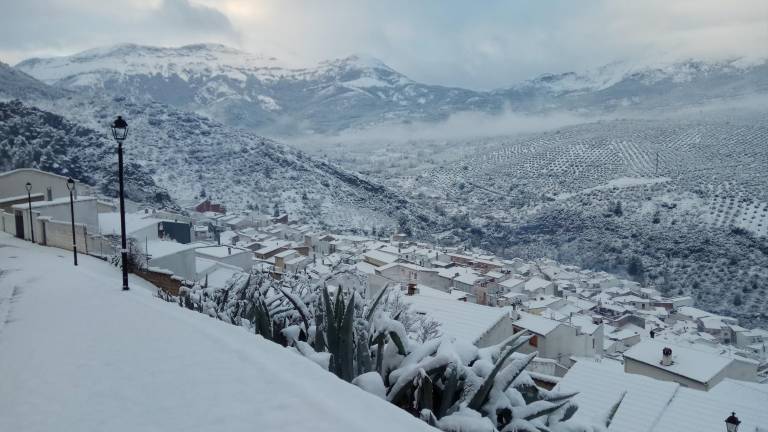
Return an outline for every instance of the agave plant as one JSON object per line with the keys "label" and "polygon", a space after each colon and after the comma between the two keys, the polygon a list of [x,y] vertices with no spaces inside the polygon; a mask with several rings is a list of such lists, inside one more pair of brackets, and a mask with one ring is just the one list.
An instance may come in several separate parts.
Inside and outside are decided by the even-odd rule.
{"label": "agave plant", "polygon": [[[574,394],[558,394],[541,390],[533,384],[525,369],[537,354],[520,355],[515,352],[531,338],[523,332],[518,332],[496,346],[476,350],[470,355],[459,355],[454,343],[446,339],[425,344],[413,351],[403,359],[400,366],[389,374],[387,394],[388,400],[430,423],[446,431],[487,430],[546,430],[547,425],[568,420],[575,412],[575,408],[556,418],[551,416],[566,405]],[[523,396],[527,392],[531,400]]]}
{"label": "agave plant", "polygon": [[[537,354],[520,354],[515,352],[529,341],[530,336],[523,332],[516,333],[497,345],[485,348],[466,346],[445,337],[420,343],[410,340],[397,314],[408,313],[401,310],[392,316],[378,308],[389,291],[385,286],[371,302],[365,302],[356,290],[338,288],[332,294],[324,283],[319,286],[299,277],[277,281],[259,274],[236,277],[226,289],[213,292],[202,287],[184,294],[197,309],[238,325],[247,325],[263,337],[291,347],[298,353],[311,359],[346,381],[354,382],[356,377],[366,374],[366,380],[381,378],[375,387],[382,389],[387,400],[446,432],[503,431],[560,432],[576,412],[577,406],[571,400],[574,395],[543,390],[537,387],[525,370]],[[569,423],[567,431],[595,431],[601,428],[573,428]],[[605,428],[609,425],[617,406],[606,415]]]}

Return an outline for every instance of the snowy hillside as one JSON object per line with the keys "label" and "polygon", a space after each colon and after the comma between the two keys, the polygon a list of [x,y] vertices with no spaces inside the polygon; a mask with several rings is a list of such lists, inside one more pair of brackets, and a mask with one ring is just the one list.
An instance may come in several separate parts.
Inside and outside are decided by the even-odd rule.
{"label": "snowy hillside", "polygon": [[[231,210],[257,209],[271,215],[276,208],[293,216],[341,231],[358,230],[391,230],[398,226],[421,232],[438,229],[445,220],[433,210],[406,199],[399,193],[367,178],[248,131],[228,127],[205,117],[151,101],[135,102],[126,98],[67,94],[52,100],[30,100],[42,110],[17,101],[0,104],[0,166],[0,170],[22,167],[34,167],[76,177],[99,187],[100,191],[109,196],[116,196],[115,144],[109,138],[109,124],[119,112],[130,121],[130,134],[125,146],[128,198],[136,201],[173,207],[178,200],[186,202],[199,199],[204,195],[224,204]],[[8,82],[8,88],[19,88],[20,78]],[[43,83],[27,77],[43,89],[49,88]]]}
{"label": "snowy hillside", "polygon": [[276,207],[294,217],[343,231],[358,229],[392,229],[399,224],[421,231],[442,225],[441,217],[433,211],[405,198],[394,190],[356,174],[246,130],[234,129],[196,114],[177,110],[156,102],[136,103],[120,98],[93,97],[61,99],[47,107],[75,122],[106,133],[115,113],[122,113],[130,124],[130,135],[125,144],[126,160],[138,164],[176,200],[187,201],[198,199],[204,195],[232,210],[257,209],[271,215]]}
{"label": "snowy hillside", "polygon": [[478,245],[505,256],[548,257],[589,268],[624,273],[632,257],[640,257],[645,266],[643,274],[629,275],[673,294],[694,295],[700,308],[739,316],[743,323],[768,323],[764,293],[768,282],[768,199],[765,172],[768,162],[768,121],[764,116],[752,118],[606,121],[562,128],[547,133],[446,142],[409,142],[403,145],[389,144],[384,152],[366,153],[347,146],[326,151],[340,165],[352,165],[426,205],[445,209],[454,228],[448,239]]}
{"label": "snowy hillside", "polygon": [[73,267],[67,251],[36,246],[0,233],[0,374],[4,379],[0,391],[0,431],[46,431],[240,431],[426,431],[434,429],[391,404],[342,381],[310,361],[256,335],[155,298],[156,288],[139,279],[131,279],[132,291],[121,292],[119,272],[105,262],[82,255],[79,267]]}
{"label": "snowy hillside", "polygon": [[197,111],[230,125],[249,127],[272,136],[336,132],[349,128],[362,128],[376,124],[442,120],[455,113],[467,111],[499,113],[507,109],[528,113],[568,110],[584,115],[643,110],[676,109],[724,100],[768,94],[768,62],[739,59],[709,62],[694,60],[650,65],[617,62],[585,72],[550,73],[503,89],[487,92],[431,85],[415,82],[376,59],[359,55],[323,62],[314,67],[299,69],[284,68],[277,59],[245,53],[222,45],[204,44],[167,48],[124,44],[87,51],[67,57],[24,60],[16,68],[59,88],[108,92],[140,100],[148,98],[187,110]]}
{"label": "snowy hillside", "polygon": [[[67,176],[71,176],[88,184],[98,186],[98,191],[107,196],[115,197],[117,192],[115,144],[104,134],[67,120],[61,116],[16,101],[0,102],[0,171],[31,167]],[[126,164],[126,197],[131,200],[169,207],[175,207],[174,201],[169,195],[167,190],[157,185],[148,171],[139,163],[129,160]]]}
{"label": "snowy hillside", "polygon": [[52,87],[45,85],[27,74],[4,63],[0,62],[0,100],[17,99],[51,99],[63,96],[69,92],[62,89]]}

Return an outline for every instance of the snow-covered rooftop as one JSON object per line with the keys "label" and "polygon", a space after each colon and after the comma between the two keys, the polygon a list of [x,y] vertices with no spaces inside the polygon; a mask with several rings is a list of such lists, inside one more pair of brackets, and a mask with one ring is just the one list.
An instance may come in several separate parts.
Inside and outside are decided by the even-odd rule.
{"label": "snow-covered rooftop", "polygon": [[[149,217],[144,217],[143,213],[140,214],[132,213],[125,214],[126,231],[128,234],[153,225],[156,225],[163,220]],[[118,212],[111,212],[109,213],[102,213],[98,214],[100,231],[104,234],[119,234],[121,230],[120,215]]]}
{"label": "snow-covered rooftop", "polygon": [[247,253],[251,253],[251,251],[228,246],[204,246],[196,249],[196,253],[202,255],[218,258],[222,258],[226,257],[230,255],[234,255]]}
{"label": "snow-covered rooftop", "polygon": [[[57,198],[52,200],[42,201],[33,201],[30,206],[34,209],[66,204],[68,205],[70,203],[70,199],[67,195],[66,197]],[[81,196],[72,200],[75,202],[83,202],[94,201],[97,199],[94,197]],[[24,210],[29,208],[29,203],[14,204],[11,208],[18,210]]]}
{"label": "snow-covered rooftop", "polygon": [[[618,402],[623,392],[627,392],[612,421],[609,432],[649,432],[668,402],[678,389],[679,385],[675,383],[657,380],[639,375],[628,374],[613,365],[584,360],[578,362],[568,371],[555,388],[555,390],[565,392],[578,392],[573,401],[580,406],[573,419],[588,422],[605,418],[612,406]],[[668,429],[681,432],[687,429]]]}
{"label": "snow-covered rooftop", "polygon": [[[635,345],[624,353],[624,357],[657,367],[674,374],[680,375],[701,383],[707,383],[733,361],[729,358],[681,346],[655,340],[647,339]],[[661,367],[660,362],[662,355],[662,349],[669,346],[672,350],[673,365]]]}
{"label": "snow-covered rooftop", "polygon": [[514,325],[540,335],[547,335],[556,329],[561,323],[555,320],[524,312],[519,312],[519,320],[514,321]]}
{"label": "snow-covered rooftop", "polygon": [[546,280],[538,277],[534,277],[525,282],[524,289],[527,291],[535,291],[542,288],[549,286],[552,282]]}
{"label": "snow-covered rooftop", "polygon": [[166,256],[183,251],[191,249],[195,249],[207,245],[203,243],[197,243],[183,244],[169,240],[152,240],[154,241],[143,242],[139,242],[139,246],[144,246],[147,253],[149,253],[150,257],[154,259]]}
{"label": "snow-covered rooftop", "polygon": [[488,331],[496,325],[508,312],[504,309],[480,305],[434,295],[427,295],[417,294],[410,296],[403,296],[404,300],[411,305],[411,310],[417,313],[424,313],[442,324],[441,331],[446,335],[453,336],[458,340],[470,343],[475,343]]}
{"label": "snow-covered rooftop", "polygon": [[398,258],[398,256],[392,254],[377,250],[371,250],[364,252],[364,256],[374,260],[383,262],[388,264],[395,262]]}

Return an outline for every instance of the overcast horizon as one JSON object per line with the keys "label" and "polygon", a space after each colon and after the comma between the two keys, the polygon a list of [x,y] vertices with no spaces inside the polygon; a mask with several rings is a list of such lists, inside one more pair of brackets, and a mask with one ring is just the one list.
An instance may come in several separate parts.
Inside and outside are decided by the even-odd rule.
{"label": "overcast horizon", "polygon": [[630,0],[573,2],[558,0],[545,3],[528,0],[490,0],[481,7],[456,1],[428,1],[412,4],[405,0],[381,2],[341,0],[320,4],[311,1],[249,0],[126,0],[119,3],[94,0],[31,0],[5,5],[0,21],[0,60],[13,65],[29,57],[69,55],[91,48],[122,43],[162,46],[176,46],[208,42],[221,43],[249,52],[274,56],[292,66],[303,66],[356,53],[371,55],[413,79],[425,83],[485,90],[502,87],[546,73],[580,72],[618,61],[641,64],[688,59],[714,60],[737,57],[768,58],[768,1],[741,0],[725,3],[715,0],[649,0],[639,4]]}

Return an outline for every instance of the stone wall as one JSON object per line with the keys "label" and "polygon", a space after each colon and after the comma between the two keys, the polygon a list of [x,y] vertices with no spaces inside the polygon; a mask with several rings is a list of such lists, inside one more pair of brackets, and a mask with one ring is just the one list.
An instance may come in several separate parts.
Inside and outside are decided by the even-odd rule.
{"label": "stone wall", "polygon": [[138,276],[150,282],[161,289],[168,294],[175,296],[179,296],[180,289],[183,284],[181,279],[175,276],[170,272],[157,271],[150,269],[145,270],[135,270],[134,273]]}
{"label": "stone wall", "polygon": [[[72,230],[71,223],[51,219],[39,218],[43,223],[43,234],[42,238],[45,242],[45,245],[68,250],[72,250]],[[87,230],[86,225],[77,223],[75,225],[75,235],[78,251],[86,254],[88,253]]]}

